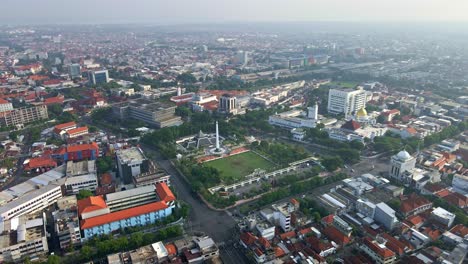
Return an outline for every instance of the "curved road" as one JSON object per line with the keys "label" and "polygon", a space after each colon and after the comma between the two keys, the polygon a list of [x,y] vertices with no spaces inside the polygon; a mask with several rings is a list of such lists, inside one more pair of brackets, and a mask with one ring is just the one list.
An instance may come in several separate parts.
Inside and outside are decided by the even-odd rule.
{"label": "curved road", "polygon": [[178,172],[169,161],[161,157],[158,152],[151,149],[146,146],[142,146],[145,152],[153,154],[158,165],[167,171],[171,176],[171,184],[176,188],[176,196],[187,203],[191,206],[190,214],[186,226],[186,231],[190,233],[200,231],[205,233],[214,239],[215,242],[220,245],[220,251],[222,260],[226,263],[238,264],[247,263],[244,255],[232,246],[236,241],[236,232],[235,227],[236,223],[230,215],[223,211],[215,211],[207,207],[196,194],[192,192],[191,188],[182,176]]}

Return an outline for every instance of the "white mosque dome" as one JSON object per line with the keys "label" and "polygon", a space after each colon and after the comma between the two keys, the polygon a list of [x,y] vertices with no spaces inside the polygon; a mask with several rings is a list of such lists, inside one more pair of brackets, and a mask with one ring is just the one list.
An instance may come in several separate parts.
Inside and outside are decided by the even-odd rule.
{"label": "white mosque dome", "polygon": [[400,151],[397,155],[397,157],[401,160],[407,160],[411,158],[412,156],[405,150]]}

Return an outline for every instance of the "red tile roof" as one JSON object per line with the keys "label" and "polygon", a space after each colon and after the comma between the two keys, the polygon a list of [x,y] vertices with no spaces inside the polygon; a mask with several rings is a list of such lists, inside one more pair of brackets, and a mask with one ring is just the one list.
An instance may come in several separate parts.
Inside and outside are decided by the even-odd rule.
{"label": "red tile roof", "polygon": [[102,196],[92,196],[80,200],[79,199],[77,203],[78,207],[78,211],[80,215],[83,213],[91,212],[93,211],[102,209],[107,208],[107,204]]}
{"label": "red tile roof", "polygon": [[112,182],[112,178],[111,174],[107,173],[105,173],[101,175],[100,184],[103,185],[110,185]]}
{"label": "red tile roof", "polygon": [[83,133],[85,132],[86,134],[88,131],[88,127],[86,126],[82,127],[80,127],[68,130],[66,133],[69,135],[71,135]]}
{"label": "red tile roof", "polygon": [[165,247],[168,252],[168,255],[171,255],[169,256],[177,254],[177,250],[174,244],[172,243],[168,244],[166,244]]}
{"label": "red tile roof", "polygon": [[77,123],[76,125],[76,122],[69,122],[65,123],[59,124],[54,127],[55,129],[59,129],[61,130],[72,127],[76,127]]}
{"label": "red tile roof", "polygon": [[49,97],[51,98],[47,98],[44,100],[44,104],[48,105],[53,104],[60,104],[64,102],[64,98],[62,97]]}
{"label": "red tile roof", "polygon": [[363,243],[369,248],[381,257],[385,259],[390,257],[395,256],[395,253],[389,249],[387,248],[382,248],[375,244],[370,238],[367,237],[363,239]]}
{"label": "red tile roof", "polygon": [[168,207],[164,201],[160,201],[148,204],[131,208],[102,215],[82,220],[81,223],[81,229],[87,229],[109,223],[145,214],[158,211],[164,209]]}
{"label": "red tile roof", "polygon": [[384,115],[399,114],[400,114],[400,111],[397,109],[392,109],[388,111],[381,113]]}
{"label": "red tile roof", "polygon": [[450,232],[461,237],[464,237],[468,235],[468,227],[467,227],[462,224],[459,224],[450,229]]}
{"label": "red tile roof", "polygon": [[406,246],[403,243],[392,236],[386,233],[385,233],[381,236],[387,240],[386,247],[387,247],[394,252],[399,255],[400,255],[404,254]]}
{"label": "red tile roof", "polygon": [[27,165],[28,168],[31,169],[43,167],[55,167],[57,166],[57,162],[54,160],[50,158],[46,157],[39,157],[35,158],[32,158]]}
{"label": "red tile roof", "polygon": [[240,235],[240,239],[245,245],[249,246],[255,243],[255,242],[258,238],[251,233],[249,232],[244,232]]}
{"label": "red tile roof", "polygon": [[96,142],[93,142],[89,144],[83,144],[71,145],[67,146],[67,152],[76,152],[93,149],[98,150],[99,148]]}
{"label": "red tile roof", "polygon": [[290,201],[291,203],[297,206],[298,204],[299,206],[299,202],[295,199],[293,197]]}
{"label": "red tile roof", "polygon": [[430,201],[425,198],[414,193],[412,193],[407,199],[402,201],[401,203],[400,210],[405,214],[406,214],[410,213],[418,208],[431,204],[432,204]]}
{"label": "red tile roof", "polygon": [[424,233],[430,237],[433,241],[437,240],[442,234],[441,231],[437,230],[438,229],[433,229],[429,227],[425,227],[423,231],[423,233]]}
{"label": "red tile roof", "polygon": [[280,238],[283,240],[291,238],[296,236],[296,233],[294,231],[290,231],[285,233],[284,233],[280,235]]}
{"label": "red tile roof", "polygon": [[156,186],[156,191],[160,199],[166,201],[164,202],[168,202],[176,200],[175,196],[167,185],[166,183],[157,183]]}
{"label": "red tile roof", "polygon": [[456,206],[460,208],[464,208],[468,206],[468,197],[465,196],[456,192],[454,192],[442,198],[445,200],[449,203]]}
{"label": "red tile roof", "polygon": [[261,245],[266,249],[267,249],[271,248],[271,244],[270,243],[266,238],[262,237],[260,237],[259,240],[258,240]]}
{"label": "red tile roof", "polygon": [[341,128],[349,130],[354,131],[360,128],[362,126],[359,123],[353,120],[351,120],[347,122],[341,126]]}
{"label": "red tile roof", "polygon": [[423,218],[419,215],[413,215],[415,216],[411,216],[407,218],[408,219],[406,220],[414,226],[420,225],[420,224],[424,223],[425,219]]}
{"label": "red tile roof", "polygon": [[334,216],[335,215],[331,214],[327,216],[326,216],[321,219],[322,223],[329,224],[333,223]]}
{"label": "red tile roof", "polygon": [[451,193],[448,189],[444,189],[436,193],[437,196],[442,198],[447,196],[451,194]]}
{"label": "red tile roof", "polygon": [[275,257],[279,258],[285,255],[285,254],[284,250],[277,246],[274,248],[275,256]]}
{"label": "red tile roof", "polygon": [[338,244],[344,245],[349,243],[351,239],[342,233],[337,229],[333,226],[329,226],[324,229],[323,232],[328,238]]}
{"label": "red tile roof", "polygon": [[10,102],[4,99],[0,98],[0,104],[6,104]]}

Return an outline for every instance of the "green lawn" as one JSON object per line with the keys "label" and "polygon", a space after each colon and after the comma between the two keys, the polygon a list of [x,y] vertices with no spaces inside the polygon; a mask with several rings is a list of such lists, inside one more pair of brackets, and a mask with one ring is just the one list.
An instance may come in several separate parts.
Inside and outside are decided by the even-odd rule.
{"label": "green lawn", "polygon": [[206,161],[205,165],[213,167],[220,171],[223,182],[228,183],[233,183],[243,179],[247,175],[253,172],[257,168],[263,169],[267,171],[274,166],[271,162],[254,153],[250,151],[225,158],[207,162]]}

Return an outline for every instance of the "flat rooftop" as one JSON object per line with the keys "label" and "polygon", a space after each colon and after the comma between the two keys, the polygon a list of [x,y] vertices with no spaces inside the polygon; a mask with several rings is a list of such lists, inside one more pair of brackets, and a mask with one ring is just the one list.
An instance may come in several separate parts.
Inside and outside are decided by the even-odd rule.
{"label": "flat rooftop", "polygon": [[82,161],[78,162],[68,161],[66,165],[67,166],[66,171],[66,176],[75,176],[87,174],[91,174],[96,172],[96,169],[95,160],[91,160],[87,161]]}
{"label": "flat rooftop", "polygon": [[132,100],[128,102],[128,105],[134,107],[139,108],[143,108],[149,110],[155,110],[153,111],[159,110],[163,110],[172,107],[176,107],[175,103],[169,102],[157,102],[153,100],[143,99],[138,99],[136,100]]}
{"label": "flat rooftop", "polygon": [[152,193],[156,196],[157,196],[156,191],[156,189],[154,185],[147,185],[149,186],[144,186],[136,188],[118,192],[112,193],[106,195],[106,200],[107,202],[111,202],[116,200],[127,199],[131,199],[131,197],[133,197],[148,193]]}
{"label": "flat rooftop", "polygon": [[126,164],[138,161],[142,161],[146,159],[146,158],[143,153],[140,149],[136,147],[132,147],[132,148],[118,150],[116,154],[117,154],[118,159],[123,163]]}

